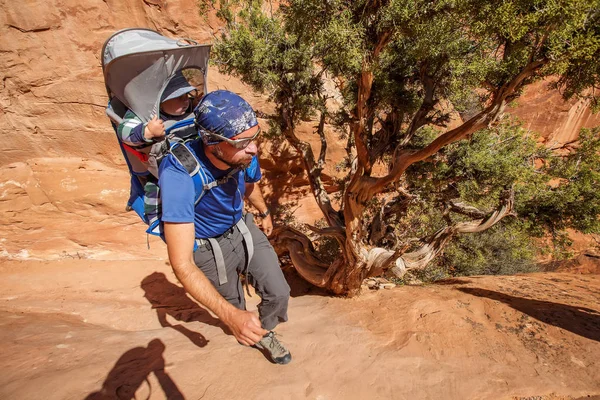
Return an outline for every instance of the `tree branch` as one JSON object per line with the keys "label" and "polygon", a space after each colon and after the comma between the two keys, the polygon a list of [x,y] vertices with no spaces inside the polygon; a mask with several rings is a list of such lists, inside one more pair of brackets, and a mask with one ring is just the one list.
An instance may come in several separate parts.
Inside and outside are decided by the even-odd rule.
{"label": "tree branch", "polygon": [[572,140],[563,144],[553,147],[548,147],[548,150],[555,151],[555,150],[564,149],[573,149],[578,142],[579,140],[578,138],[573,140]]}
{"label": "tree branch", "polygon": [[370,162],[368,149],[365,141],[366,137],[365,132],[367,112],[367,103],[371,92],[373,80],[373,73],[365,63],[360,77],[358,91],[358,96],[356,108],[356,121],[350,125],[356,148],[359,168],[361,175],[363,171],[369,175],[373,165]]}
{"label": "tree branch", "polygon": [[449,205],[450,211],[464,215],[474,218],[482,219],[489,213],[478,209],[472,206],[457,201],[457,199],[452,199],[454,200],[450,200]]}
{"label": "tree branch", "polygon": [[448,226],[439,230],[427,238],[422,240],[425,244],[415,251],[408,253],[404,253],[409,244],[407,244],[398,250],[392,251],[377,247],[370,250],[366,258],[369,271],[368,276],[378,275],[386,270],[391,269],[393,273],[400,277],[408,270],[413,269],[423,269],[443,250],[445,246],[452,237],[460,233],[474,233],[484,231],[492,226],[508,215],[512,215],[512,211],[514,206],[514,191],[511,189],[504,192],[501,197],[499,207],[494,211],[488,214],[486,218],[482,218],[467,222],[463,222]]}
{"label": "tree branch", "polygon": [[351,126],[352,131],[355,141],[360,173],[371,174],[372,166],[366,141],[366,136],[365,132],[366,124],[366,120],[369,114],[368,102],[371,96],[372,85],[374,77],[371,64],[376,61],[383,50],[391,40],[393,31],[389,29],[382,32],[378,38],[374,49],[370,57],[366,57],[363,61],[362,69],[359,81],[357,101],[355,112],[356,121]]}
{"label": "tree branch", "polygon": [[319,124],[317,130],[320,138],[321,146],[317,167],[319,170],[319,175],[322,170],[324,166],[325,162],[327,147],[327,142],[324,131],[325,124],[326,112],[322,111],[320,117]]}
{"label": "tree branch", "polygon": [[405,151],[399,146],[396,150],[393,165],[388,175],[378,178],[361,179],[363,180],[355,185],[360,188],[357,198],[359,202],[364,202],[373,197],[375,193],[380,193],[388,184],[399,179],[409,166],[416,162],[424,160],[436,153],[443,147],[464,138],[491,123],[503,109],[507,97],[515,93],[524,80],[534,75],[536,71],[546,63],[548,59],[543,59],[531,63],[524,67],[522,71],[509,82],[497,89],[493,102],[482,111],[458,127],[441,135],[425,148],[415,152]]}
{"label": "tree branch", "polygon": [[387,113],[385,119],[378,118],[381,127],[371,139],[371,149],[369,153],[371,163],[375,163],[379,159],[394,145],[394,138],[400,130],[401,121],[398,109],[393,109]]}
{"label": "tree branch", "polygon": [[512,211],[514,206],[514,191],[511,189],[504,192],[501,198],[500,205],[497,210],[489,213],[487,217],[467,222],[463,222],[440,229],[428,239],[425,245],[413,252],[406,253],[399,258],[400,262],[395,262],[398,269],[394,272],[425,268],[443,249],[450,239],[457,234],[462,233],[476,233],[488,229],[498,222],[507,215],[512,215]]}
{"label": "tree branch", "polygon": [[406,135],[400,143],[399,146],[401,148],[407,145],[413,137],[417,130],[428,122],[427,115],[434,107],[436,103],[434,100],[434,95],[435,81],[427,72],[427,65],[425,62],[420,68],[420,79],[423,84],[424,94],[423,101],[419,109],[415,114],[407,131]]}
{"label": "tree branch", "polygon": [[[310,186],[318,205],[330,226],[344,226],[337,211],[333,209],[329,196],[321,179],[321,173],[322,167],[315,160],[313,151],[309,143],[301,140],[295,135],[293,120],[282,106],[280,110],[280,115],[283,121],[282,131],[287,139],[290,143],[302,157],[302,161],[309,180]],[[322,148],[319,162],[324,158],[324,152]],[[324,141],[324,133],[320,139]]]}
{"label": "tree branch", "polygon": [[336,227],[318,228],[308,224],[305,226],[312,231],[320,235],[333,237],[343,242],[345,239],[345,233],[344,229],[340,227]]}
{"label": "tree branch", "polygon": [[401,213],[405,212],[411,200],[415,199],[417,197],[407,192],[405,189],[398,188],[399,196],[393,198],[388,201],[384,202],[377,213],[374,217],[369,230],[370,231],[369,242],[376,246],[386,233],[387,228],[390,224],[394,224],[398,219],[398,217]]}

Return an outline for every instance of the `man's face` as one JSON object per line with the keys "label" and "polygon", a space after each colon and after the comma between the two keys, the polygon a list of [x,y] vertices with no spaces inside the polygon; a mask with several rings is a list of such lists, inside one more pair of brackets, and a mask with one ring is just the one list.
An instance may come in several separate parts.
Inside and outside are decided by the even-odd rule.
{"label": "man's face", "polygon": [[[226,142],[222,142],[218,144],[209,146],[209,149],[216,158],[232,167],[244,167],[250,164],[252,157],[257,154],[257,145],[253,140],[243,149],[238,149]],[[259,126],[257,125],[239,134],[231,139],[240,139],[253,137],[259,131]]]}

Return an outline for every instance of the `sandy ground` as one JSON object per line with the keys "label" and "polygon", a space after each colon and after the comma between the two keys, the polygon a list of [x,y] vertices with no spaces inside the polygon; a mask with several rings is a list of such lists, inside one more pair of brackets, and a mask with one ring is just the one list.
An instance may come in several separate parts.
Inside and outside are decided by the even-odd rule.
{"label": "sandy ground", "polygon": [[[287,271],[293,285],[288,321],[277,330],[294,355],[291,365],[273,365],[257,350],[239,345],[220,322],[186,296],[167,263],[164,244],[152,239],[148,248],[142,226],[135,216],[122,210],[127,196],[127,172],[83,159],[40,159],[0,167],[0,370],[0,398],[5,399],[316,399],[558,399],[591,398],[600,395],[600,274],[551,273],[522,276],[464,278],[435,285],[404,287],[381,291],[365,291],[361,297],[350,299],[328,297],[293,279],[293,271]],[[259,298],[252,296],[249,303],[254,310]]]}
{"label": "sandy ground", "polygon": [[[123,261],[63,260],[59,261],[7,261],[0,268],[0,344],[1,360],[0,397],[6,399],[91,399],[126,398],[251,399],[495,399],[556,394],[577,397],[600,394],[600,306],[600,280],[597,275],[549,274],[503,277],[476,277],[435,285],[368,292],[356,299],[332,298],[296,290],[290,305],[290,321],[277,329],[295,357],[287,367],[271,364],[256,350],[238,345],[215,318],[188,298],[164,261]],[[257,301],[256,295],[250,300],[254,309]]]}

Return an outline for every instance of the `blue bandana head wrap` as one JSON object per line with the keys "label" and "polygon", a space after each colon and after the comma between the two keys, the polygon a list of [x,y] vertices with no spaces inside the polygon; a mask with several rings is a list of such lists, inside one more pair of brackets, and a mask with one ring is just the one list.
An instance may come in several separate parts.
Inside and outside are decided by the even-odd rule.
{"label": "blue bandana head wrap", "polygon": [[234,137],[258,124],[255,113],[250,105],[242,98],[236,94],[225,90],[220,90],[209,93],[203,98],[194,111],[195,115],[195,120],[198,126],[201,136],[203,130],[218,134],[227,138]]}

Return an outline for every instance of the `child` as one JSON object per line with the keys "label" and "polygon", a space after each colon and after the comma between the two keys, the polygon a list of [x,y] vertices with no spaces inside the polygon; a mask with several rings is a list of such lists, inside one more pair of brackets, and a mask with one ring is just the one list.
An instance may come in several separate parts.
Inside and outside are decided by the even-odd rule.
{"label": "child", "polygon": [[[192,112],[192,104],[189,93],[198,90],[190,85],[182,73],[178,72],[169,82],[161,97],[159,117],[155,115],[146,125],[130,110],[125,113],[122,123],[118,127],[117,132],[120,139],[125,145],[143,154],[148,154],[153,144],[162,140],[165,135],[165,129],[163,121],[175,121],[183,119]],[[158,192],[157,177],[149,174],[141,181],[144,186],[144,210],[150,224],[157,218],[159,209],[160,199]]]}

